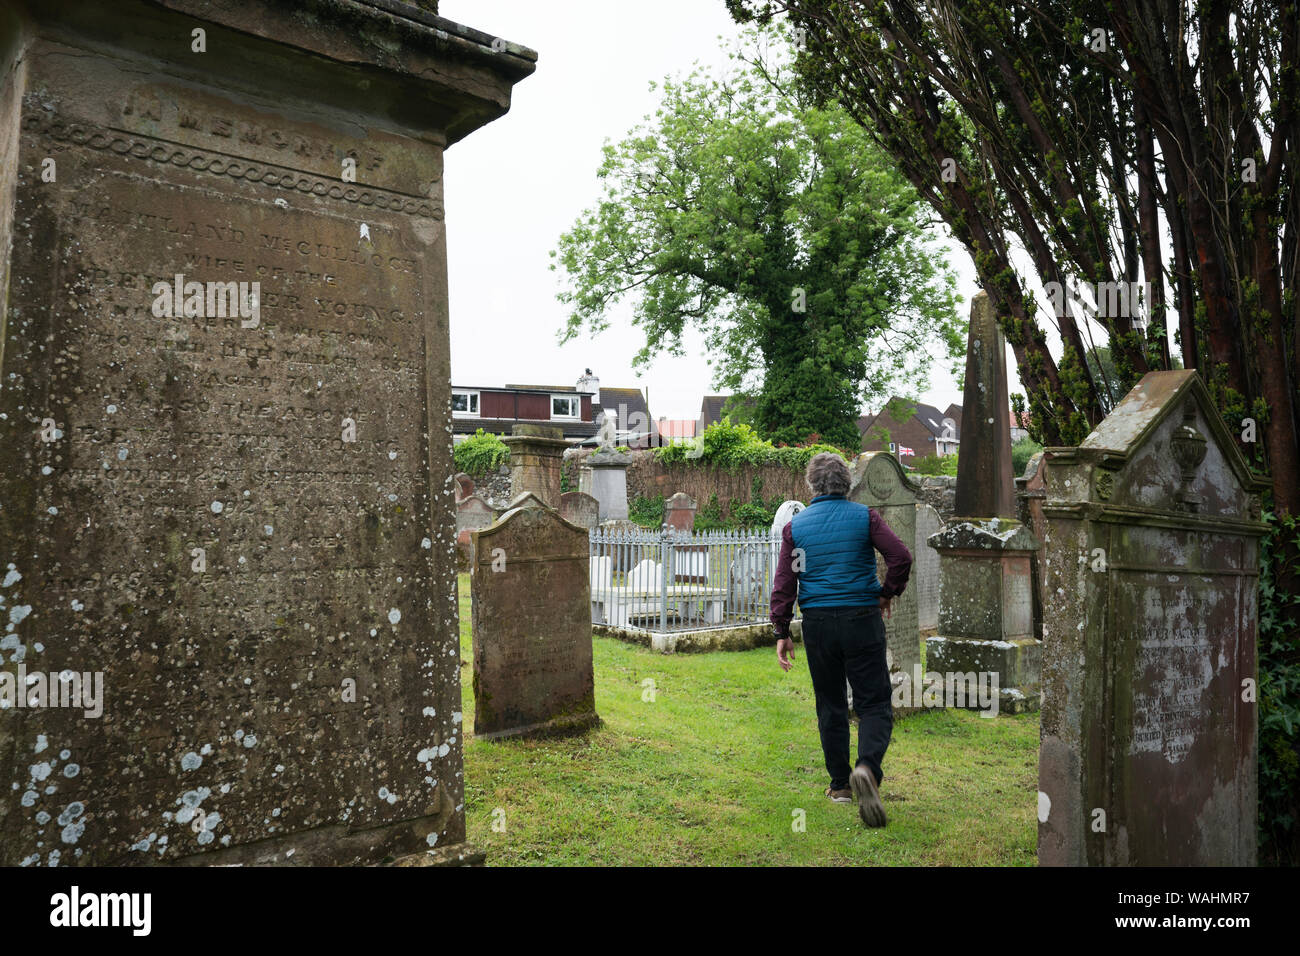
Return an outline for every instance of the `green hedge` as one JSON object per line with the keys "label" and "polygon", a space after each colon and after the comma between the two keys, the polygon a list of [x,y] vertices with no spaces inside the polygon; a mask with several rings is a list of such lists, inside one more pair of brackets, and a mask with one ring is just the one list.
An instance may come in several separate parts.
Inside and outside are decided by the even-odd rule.
{"label": "green hedge", "polygon": [[824,442],[801,446],[777,446],[763,439],[748,424],[734,424],[725,420],[708,426],[700,438],[689,442],[676,442],[655,450],[656,460],[667,465],[702,465],[737,470],[743,467],[780,464],[794,471],[803,471],[812,456],[821,452],[831,452],[851,461],[854,455]]}
{"label": "green hedge", "polygon": [[499,436],[487,433],[480,427],[474,435],[455,445],[453,452],[454,462],[458,472],[463,472],[477,478],[495,474],[501,466],[509,462],[509,449]]}

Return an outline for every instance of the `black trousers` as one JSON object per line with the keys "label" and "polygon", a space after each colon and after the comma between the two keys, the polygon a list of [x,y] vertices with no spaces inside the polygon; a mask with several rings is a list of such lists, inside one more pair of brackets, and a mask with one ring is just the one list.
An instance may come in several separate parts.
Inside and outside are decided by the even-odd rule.
{"label": "black trousers", "polygon": [[851,771],[846,680],[853,693],[854,709],[859,721],[857,764],[865,764],[876,776],[877,781],[883,779],[881,765],[891,737],[893,718],[884,624],[878,607],[803,608],[803,640],[814,689],[820,736],[827,769],[834,789],[846,789]]}

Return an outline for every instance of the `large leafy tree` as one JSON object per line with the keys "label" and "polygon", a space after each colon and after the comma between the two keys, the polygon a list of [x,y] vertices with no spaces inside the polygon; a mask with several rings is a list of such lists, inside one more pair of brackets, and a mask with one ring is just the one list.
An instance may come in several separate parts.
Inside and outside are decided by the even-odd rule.
{"label": "large leafy tree", "polygon": [[[1036,438],[1048,444],[1076,444],[1105,413],[1108,382],[1087,359],[1094,327],[1106,341],[1123,390],[1149,369],[1171,367],[1171,343],[1205,377],[1230,424],[1250,416],[1260,423],[1265,442],[1242,447],[1258,467],[1271,469],[1279,511],[1300,510],[1296,269],[1300,261],[1300,207],[1293,150],[1300,132],[1300,14],[1291,0],[726,0],[738,20],[785,14],[805,42],[795,67],[808,88],[848,109],[895,160],[974,258],[981,284],[993,299],[1028,392]],[[1093,319],[1062,296],[1035,295],[1049,284],[1150,284],[1139,308],[1101,309]],[[1045,329],[1055,325],[1062,345],[1058,361],[1049,351]]]}
{"label": "large leafy tree", "polygon": [[703,331],[717,387],[754,394],[754,423],[769,440],[794,444],[814,435],[843,447],[858,447],[857,417],[862,406],[899,385],[912,391],[935,355],[952,360],[963,346],[953,278],[928,236],[924,203],[865,131],[831,101],[818,106],[790,80],[788,47],[772,33],[755,31],[732,58],[735,68],[719,78],[697,70],[685,78],[665,81],[657,114],[615,146],[607,143],[598,176],[605,182],[604,197],[565,233],[553,255],[570,280],[559,298],[572,309],[561,341],[607,327],[610,307],[626,295],[634,299],[634,320],[647,339],[635,362],[645,364],[662,351],[682,354],[684,332],[691,324]]}

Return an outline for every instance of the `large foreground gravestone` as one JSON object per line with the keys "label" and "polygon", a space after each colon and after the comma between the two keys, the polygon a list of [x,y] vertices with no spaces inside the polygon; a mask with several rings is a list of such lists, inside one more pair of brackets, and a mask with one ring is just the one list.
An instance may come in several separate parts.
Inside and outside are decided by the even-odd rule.
{"label": "large foreground gravestone", "polygon": [[471,533],[471,577],[475,712],[474,735],[483,738],[580,733],[600,723],[595,710],[590,591],[591,564],[587,529],[572,524],[530,494],[515,499],[506,513],[491,527]]}
{"label": "large foreground gravestone", "polygon": [[[853,479],[848,498],[874,509],[909,550],[913,549],[916,538],[916,512],[918,488],[910,481],[895,458],[887,452],[868,452],[859,456],[853,464]],[[913,687],[921,662],[917,591],[913,577],[902,595],[893,599],[889,615],[884,619],[891,679],[893,685],[896,711],[905,713],[914,710],[921,690]],[[879,576],[882,583],[887,572],[883,559],[876,555]]]}
{"label": "large foreground gravestone", "polygon": [[1048,448],[1043,512],[1047,523],[1044,563],[1046,604],[1039,790],[1039,859],[1041,864],[1143,866],[1172,865],[1253,865],[1256,861],[1257,794],[1256,641],[1261,482],[1253,478],[1195,371],[1150,372],[1077,449]]}
{"label": "large foreground gravestone", "polygon": [[452,514],[443,149],[508,110],[511,85],[534,70],[533,53],[410,7],[335,0],[311,8],[288,2],[6,0],[0,12],[4,79],[0,91],[0,300],[6,307],[0,376],[0,594],[9,631],[0,640],[0,708],[19,674],[83,673],[103,696],[89,707],[16,705],[0,712],[0,864],[369,863],[435,848],[455,859],[465,839]]}

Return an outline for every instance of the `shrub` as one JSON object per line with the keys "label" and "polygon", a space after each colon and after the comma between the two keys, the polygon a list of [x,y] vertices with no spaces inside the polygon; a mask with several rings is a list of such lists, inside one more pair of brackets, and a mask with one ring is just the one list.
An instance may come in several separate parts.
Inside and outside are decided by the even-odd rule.
{"label": "shrub", "polygon": [[732,528],[769,528],[775,516],[775,509],[770,510],[765,506],[751,501],[733,506],[731,510],[731,519],[729,523]]}
{"label": "shrub", "polygon": [[1018,477],[1022,476],[1031,458],[1043,449],[1043,446],[1026,437],[1019,440],[1012,445],[1012,454],[1013,476]]}
{"label": "shrub", "polygon": [[714,530],[727,530],[733,525],[723,517],[717,494],[713,493],[706,504],[698,509],[695,520],[695,530],[705,531]]}
{"label": "shrub", "polygon": [[914,459],[912,465],[915,472],[922,475],[946,475],[953,476],[957,475],[958,458],[957,454],[943,456],[929,455]]}
{"label": "shrub", "polygon": [[494,473],[509,460],[509,450],[499,436],[487,433],[480,427],[473,435],[456,445],[453,451],[454,462],[458,471],[466,473],[474,477],[484,477]]}
{"label": "shrub", "polygon": [[780,464],[797,471],[802,471],[811,457],[819,452],[829,451],[851,460],[853,456],[831,445],[819,442],[797,447],[777,447],[762,438],[747,424],[734,424],[725,420],[707,427],[701,437],[691,442],[676,442],[655,450],[656,459],[665,464],[698,464],[733,470],[746,466]]}
{"label": "shrub", "polygon": [[658,496],[648,497],[636,496],[629,504],[629,520],[645,528],[658,529],[663,525],[665,501],[663,495]]}

